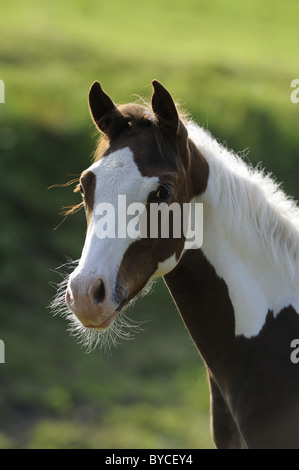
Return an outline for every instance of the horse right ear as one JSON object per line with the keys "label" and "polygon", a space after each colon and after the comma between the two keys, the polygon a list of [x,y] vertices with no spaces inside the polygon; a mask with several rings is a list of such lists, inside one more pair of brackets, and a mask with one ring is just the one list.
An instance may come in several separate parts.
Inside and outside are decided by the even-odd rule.
{"label": "horse right ear", "polygon": [[123,116],[111,99],[104,91],[98,81],[95,81],[92,85],[89,92],[89,107],[92,118],[97,127],[110,139],[122,128],[128,125],[127,119]]}
{"label": "horse right ear", "polygon": [[172,97],[170,93],[164,87],[159,81],[153,79],[152,83],[154,90],[152,97],[152,108],[159,124],[164,130],[174,137],[176,137],[179,131],[179,127],[180,121],[177,109]]}

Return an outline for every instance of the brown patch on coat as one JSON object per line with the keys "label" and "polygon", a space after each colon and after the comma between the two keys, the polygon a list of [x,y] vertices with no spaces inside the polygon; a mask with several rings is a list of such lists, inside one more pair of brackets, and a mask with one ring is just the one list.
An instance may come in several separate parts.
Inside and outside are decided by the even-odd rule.
{"label": "brown patch on coat", "polygon": [[81,175],[80,180],[80,184],[83,190],[84,196],[84,204],[86,212],[87,226],[89,226],[90,220],[94,205],[94,196],[96,184],[96,178],[95,174],[91,171],[85,170]]}

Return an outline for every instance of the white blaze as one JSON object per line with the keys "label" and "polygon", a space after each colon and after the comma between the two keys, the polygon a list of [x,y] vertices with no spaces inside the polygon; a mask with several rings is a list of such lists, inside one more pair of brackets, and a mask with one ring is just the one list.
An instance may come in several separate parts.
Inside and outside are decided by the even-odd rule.
{"label": "white blaze", "polygon": [[[158,177],[148,177],[142,176],[134,160],[132,152],[128,147],[114,152],[96,162],[87,169],[95,174],[96,180],[93,209],[80,261],[72,276],[80,276],[82,288],[86,290],[91,278],[104,278],[107,284],[113,287],[120,263],[126,250],[134,240],[128,235],[127,230],[121,223],[122,217],[118,210],[119,195],[126,195],[126,206],[139,202],[145,204],[149,193],[158,186]],[[120,206],[121,212],[128,209]],[[119,235],[113,237],[112,231]],[[132,226],[130,232],[134,231]]]}

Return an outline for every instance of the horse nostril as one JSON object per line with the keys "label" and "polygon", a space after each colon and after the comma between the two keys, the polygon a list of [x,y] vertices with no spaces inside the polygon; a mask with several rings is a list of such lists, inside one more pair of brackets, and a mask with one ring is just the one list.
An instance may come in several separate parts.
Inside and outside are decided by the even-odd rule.
{"label": "horse nostril", "polygon": [[93,300],[96,305],[102,304],[105,298],[105,289],[104,282],[100,279],[94,283],[94,284],[92,288],[92,294]]}
{"label": "horse nostril", "polygon": [[72,300],[71,294],[69,289],[67,289],[66,294],[65,300],[66,300],[67,305],[71,305],[69,304],[73,301]]}

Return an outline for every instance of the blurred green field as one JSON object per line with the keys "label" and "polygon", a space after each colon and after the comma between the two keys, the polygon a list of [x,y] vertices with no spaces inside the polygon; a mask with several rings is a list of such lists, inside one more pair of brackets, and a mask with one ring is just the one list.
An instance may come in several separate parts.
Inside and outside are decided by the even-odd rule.
{"label": "blurred green field", "polygon": [[88,166],[96,141],[87,106],[88,89],[94,80],[100,80],[105,90],[119,103],[135,100],[135,94],[149,98],[151,94],[151,79],[160,79],[195,120],[236,151],[249,150],[247,158],[254,163],[260,162],[282,182],[286,191],[298,198],[299,140],[299,106],[290,101],[290,82],[298,76],[298,27],[299,3],[295,0],[246,0],[242,2],[215,0],[155,0],[140,2],[136,0],[84,0],[44,2],[11,0],[1,5],[0,24],[0,78],[5,82],[5,103],[0,105],[0,149],[1,195],[0,337],[5,343],[6,362],[0,366],[0,448],[214,448],[209,433],[209,393],[202,362],[162,282],[158,282],[152,294],[137,301],[130,314],[133,319],[147,322],[134,340],[122,343],[108,355],[98,350],[87,355],[67,332],[65,320],[53,316],[47,307],[56,291],[48,283],[61,280],[54,269],[65,262],[66,257],[79,258],[85,234],[84,213],[70,217],[55,231],[62,218],[59,213],[61,206],[79,202],[70,188],[46,189],[52,184],[65,182]]}

